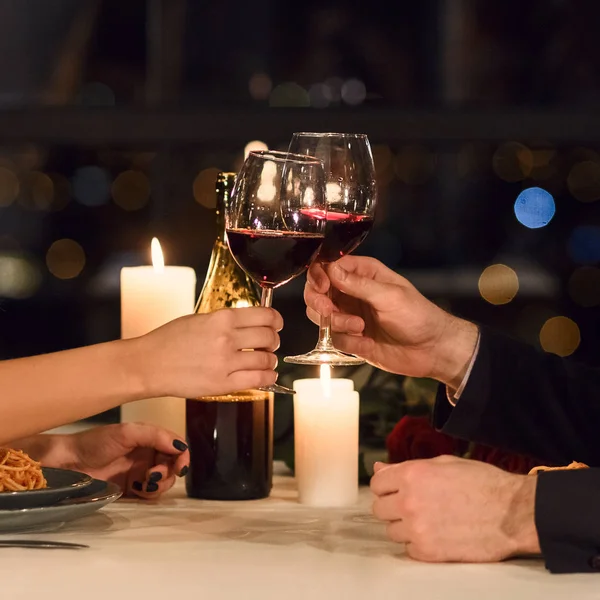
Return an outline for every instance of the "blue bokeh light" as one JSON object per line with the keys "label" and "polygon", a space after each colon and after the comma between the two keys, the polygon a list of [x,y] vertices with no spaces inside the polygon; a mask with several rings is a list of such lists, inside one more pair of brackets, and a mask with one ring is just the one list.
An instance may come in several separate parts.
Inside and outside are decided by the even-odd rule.
{"label": "blue bokeh light", "polygon": [[75,172],[72,179],[72,185],[73,195],[78,202],[87,206],[100,206],[110,201],[111,187],[110,177],[107,171],[98,166],[91,165],[78,168]]}
{"label": "blue bokeh light", "polygon": [[547,191],[539,187],[532,187],[524,190],[518,195],[514,205],[514,211],[517,219],[520,223],[529,228],[534,229],[543,227],[548,224],[555,214],[555,202],[553,196]]}
{"label": "blue bokeh light", "polygon": [[600,261],[600,226],[586,225],[582,225],[575,228],[570,235],[568,242],[568,252],[573,261],[582,264],[592,264]]}

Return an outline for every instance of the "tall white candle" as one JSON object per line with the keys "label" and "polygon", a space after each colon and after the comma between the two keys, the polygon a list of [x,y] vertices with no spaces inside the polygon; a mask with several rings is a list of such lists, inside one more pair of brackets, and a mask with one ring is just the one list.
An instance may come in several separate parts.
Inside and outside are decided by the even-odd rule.
{"label": "tall white candle", "polygon": [[329,365],[321,365],[321,378],[294,381],[294,403],[295,473],[299,495],[299,502],[307,505],[324,507],[349,506],[356,503],[358,496],[359,424],[359,394],[353,388],[353,381],[346,379],[331,379]]}
{"label": "tall white candle", "polygon": [[[177,266],[164,266],[164,260],[158,239],[154,238],[152,242],[152,266],[126,267],[121,270],[121,335],[123,339],[141,336],[159,327],[172,320],[193,313],[196,290],[196,274],[192,268]],[[180,435],[185,437],[185,402],[182,398],[164,397],[143,400],[123,405],[121,409],[121,422],[141,421],[164,427]]]}

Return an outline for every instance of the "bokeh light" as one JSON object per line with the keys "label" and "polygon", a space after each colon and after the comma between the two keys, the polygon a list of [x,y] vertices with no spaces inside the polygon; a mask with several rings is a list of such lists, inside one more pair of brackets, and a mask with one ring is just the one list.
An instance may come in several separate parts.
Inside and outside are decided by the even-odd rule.
{"label": "bokeh light", "polygon": [[516,272],[511,268],[503,264],[494,264],[485,268],[479,279],[478,286],[481,296],[489,303],[495,305],[501,305],[509,303],[515,297],[518,292],[519,286],[519,281]]}
{"label": "bokeh light", "polygon": [[28,144],[23,147],[13,155],[17,166],[23,170],[29,170],[40,169],[45,164],[47,156],[47,150],[33,144]]}
{"label": "bokeh light", "polygon": [[135,170],[128,170],[119,174],[112,184],[112,194],[115,204],[127,211],[134,211],[143,208],[147,203],[150,197],[151,187],[149,179],[143,172]]}
{"label": "bokeh light", "polygon": [[576,269],[569,279],[568,286],[568,291],[570,296],[575,303],[583,307],[592,307],[600,305],[600,269],[595,267],[585,266]]}
{"label": "bokeh light", "polygon": [[92,207],[104,205],[109,201],[111,190],[111,180],[108,172],[99,166],[91,165],[89,166],[81,167],[76,170],[72,178],[72,189],[74,198],[83,205]]}
{"label": "bokeh light", "polygon": [[208,209],[214,209],[216,206],[216,180],[220,170],[214,167],[212,167],[201,170],[196,177],[193,183],[193,194],[196,202]]}
{"label": "bokeh light", "polygon": [[592,264],[600,261],[600,226],[588,225],[580,225],[573,230],[569,238],[567,245],[567,249],[570,256],[573,261],[581,264]]}
{"label": "bokeh light", "polygon": [[542,347],[544,351],[564,357],[573,354],[580,344],[581,338],[579,327],[572,319],[562,316],[556,316],[547,320],[542,327],[539,338]]}
{"label": "bokeh light", "polygon": [[310,99],[306,90],[301,86],[294,82],[287,82],[277,85],[272,91],[269,97],[269,105],[273,107],[306,107],[310,106]]}
{"label": "bokeh light", "polygon": [[432,175],[435,169],[436,163],[436,156],[425,148],[421,146],[411,145],[402,148],[396,158],[394,168],[399,179],[410,185],[417,185],[424,184]]}
{"label": "bokeh light", "polygon": [[15,173],[11,170],[5,167],[0,167],[0,207],[6,207],[11,205],[19,195],[20,187],[19,181]]}
{"label": "bokeh light", "polygon": [[493,155],[492,164],[493,169],[497,176],[501,179],[508,182],[515,182],[520,181],[529,176],[533,167],[533,155],[530,149],[518,142],[506,142],[500,146]]}
{"label": "bokeh light", "polygon": [[41,274],[39,269],[33,261],[20,253],[12,253],[2,252],[0,255],[0,297],[6,298],[19,299],[29,298],[35,294],[39,288],[41,283]]}
{"label": "bokeh light", "polygon": [[270,77],[264,73],[256,73],[249,79],[249,91],[251,96],[256,100],[267,100],[272,90],[272,82]]}
{"label": "bokeh light", "polygon": [[514,210],[517,220],[526,227],[533,229],[540,228],[548,224],[555,213],[555,204],[553,196],[545,190],[539,187],[533,187],[523,190],[518,196],[514,205]]}
{"label": "bokeh light", "polygon": [[46,262],[48,270],[59,279],[71,279],[77,277],[82,271],[85,265],[86,260],[85,253],[80,244],[73,240],[64,238],[56,241],[51,245],[46,254]]}
{"label": "bokeh light", "polygon": [[19,204],[30,210],[35,210],[46,211],[51,209],[54,197],[54,184],[51,178],[47,174],[37,171],[33,171],[24,176],[24,186],[26,193],[22,194],[19,200]]}
{"label": "bokeh light", "polygon": [[592,202],[600,199],[600,163],[591,160],[587,160],[576,164],[570,170],[567,180],[567,185],[570,192],[577,200],[584,202]]}
{"label": "bokeh light", "polygon": [[308,91],[309,96],[310,104],[313,108],[325,108],[329,106],[331,97],[331,93],[329,87],[324,83],[318,83],[311,85]]}
{"label": "bokeh light", "polygon": [[549,179],[557,172],[553,162],[556,156],[556,149],[549,147],[532,149],[531,150],[533,162],[531,171],[529,176],[533,179],[539,181],[544,181]]}
{"label": "bokeh light", "polygon": [[265,151],[269,149],[267,144],[265,142],[258,140],[254,140],[247,143],[244,149],[244,159],[246,159],[250,152]]}
{"label": "bokeh light", "polygon": [[366,88],[364,83],[357,79],[349,79],[342,84],[341,91],[341,97],[346,104],[354,106],[361,104],[366,99]]}

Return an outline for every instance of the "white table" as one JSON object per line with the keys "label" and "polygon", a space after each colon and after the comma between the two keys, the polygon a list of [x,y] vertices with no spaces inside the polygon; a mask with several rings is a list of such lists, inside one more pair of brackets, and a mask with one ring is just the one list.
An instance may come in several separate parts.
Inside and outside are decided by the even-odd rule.
{"label": "white table", "polygon": [[313,509],[297,504],[293,478],[277,475],[272,496],[266,500],[238,503],[219,503],[186,499],[182,482],[159,502],[144,502],[124,499],[89,517],[69,523],[56,531],[22,536],[86,543],[92,548],[80,551],[0,549],[0,599],[5,600],[33,600],[37,592],[45,600],[208,599],[255,600],[321,600],[389,600],[394,599],[443,600],[600,599],[600,575],[549,575],[539,560],[487,565],[432,565],[415,562],[403,556],[402,546],[384,540],[384,526],[370,517],[370,492],[363,488],[358,507],[350,509]]}

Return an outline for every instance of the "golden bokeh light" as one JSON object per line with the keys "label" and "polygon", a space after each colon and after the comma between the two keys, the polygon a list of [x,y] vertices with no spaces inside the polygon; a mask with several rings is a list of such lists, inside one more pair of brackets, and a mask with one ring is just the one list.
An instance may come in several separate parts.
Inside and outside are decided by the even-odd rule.
{"label": "golden bokeh light", "polygon": [[264,100],[268,99],[272,89],[272,82],[269,76],[264,73],[256,73],[249,79],[249,91],[252,97],[256,100]]}
{"label": "golden bokeh light", "polygon": [[567,180],[567,185],[570,192],[576,199],[582,202],[592,202],[600,199],[600,163],[591,160],[587,160],[576,164],[571,168]]}
{"label": "golden bokeh light", "polygon": [[501,305],[509,303],[516,295],[519,289],[519,281],[516,272],[511,268],[502,264],[496,264],[486,267],[479,278],[478,286],[481,297],[491,304],[496,305]]}
{"label": "golden bokeh light", "polygon": [[0,297],[6,298],[21,299],[28,298],[34,295],[37,291],[41,283],[41,275],[37,266],[33,261],[21,253],[12,252],[2,252],[0,255]]}
{"label": "golden bokeh light", "polygon": [[24,176],[24,192],[19,199],[19,204],[30,210],[48,211],[52,207],[54,195],[54,184],[51,178],[47,174],[37,171],[32,171]]}
{"label": "golden bokeh light", "polygon": [[402,148],[396,157],[394,167],[396,173],[399,179],[410,185],[417,185],[424,184],[431,176],[435,169],[437,159],[435,155],[422,146],[410,145]]}
{"label": "golden bokeh light", "polygon": [[51,245],[46,254],[46,262],[48,270],[59,279],[71,279],[77,277],[82,271],[85,265],[86,260],[85,253],[80,244],[73,240],[64,238],[56,241]]}
{"label": "golden bokeh light", "polygon": [[531,174],[534,164],[534,159],[531,150],[523,144],[516,142],[507,142],[498,147],[492,158],[492,166],[494,171],[499,178],[508,182],[517,182],[522,180]]}
{"label": "golden bokeh light", "polygon": [[544,351],[563,357],[573,354],[580,344],[581,339],[579,327],[572,319],[562,316],[557,316],[549,319],[545,322],[541,329],[539,339],[542,347]]}
{"label": "golden bokeh light", "polygon": [[134,211],[142,208],[147,204],[150,197],[151,187],[149,179],[143,172],[135,170],[126,170],[119,174],[115,179],[112,185],[112,194],[114,202],[122,209],[128,211]]}
{"label": "golden bokeh light", "polygon": [[212,167],[201,170],[196,177],[193,183],[193,194],[196,202],[206,208],[213,209],[216,207],[216,180],[220,170],[214,167]]}
{"label": "golden bokeh light", "polygon": [[600,305],[600,268],[588,266],[584,266],[575,270],[571,276],[568,283],[568,292],[574,302],[580,306],[588,308]]}
{"label": "golden bokeh light", "polygon": [[244,159],[246,159],[250,152],[265,151],[269,149],[266,143],[259,140],[254,140],[247,143],[244,149]]}
{"label": "golden bokeh light", "polygon": [[47,152],[42,148],[29,143],[14,154],[16,164],[23,170],[32,170],[41,168],[46,161]]}
{"label": "golden bokeh light", "polygon": [[20,187],[19,181],[15,173],[11,170],[5,167],[0,166],[0,207],[6,207],[11,205],[19,195]]}

